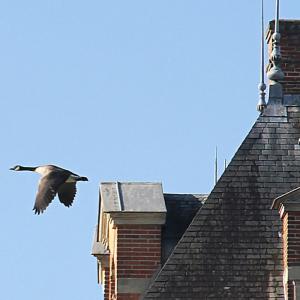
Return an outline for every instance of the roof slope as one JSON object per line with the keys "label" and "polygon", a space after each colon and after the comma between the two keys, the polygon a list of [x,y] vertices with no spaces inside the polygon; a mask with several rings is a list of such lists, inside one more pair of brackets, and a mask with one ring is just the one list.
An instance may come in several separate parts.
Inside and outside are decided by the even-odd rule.
{"label": "roof slope", "polygon": [[281,230],[278,212],[270,209],[273,199],[286,192],[299,186],[300,178],[300,152],[298,142],[300,135],[300,107],[288,107],[286,116],[272,117],[260,116],[206,201],[179,242],[172,254],[145,295],[144,299],[245,299],[283,299],[282,274],[282,247],[279,233]]}
{"label": "roof slope", "polygon": [[162,263],[165,263],[167,259],[190,224],[199,209],[203,204],[208,195],[202,194],[164,194],[164,198],[167,210],[166,222],[162,229]]}

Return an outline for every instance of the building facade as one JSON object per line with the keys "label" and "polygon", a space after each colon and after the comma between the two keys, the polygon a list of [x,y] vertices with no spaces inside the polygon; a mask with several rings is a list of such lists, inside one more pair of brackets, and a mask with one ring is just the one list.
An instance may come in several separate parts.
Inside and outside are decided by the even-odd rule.
{"label": "building facade", "polygon": [[[270,22],[267,34],[267,41],[269,46],[270,60],[267,70],[271,73],[269,85],[269,97],[258,118],[221,177],[203,204],[201,195],[172,196],[180,200],[175,211],[181,211],[181,205],[186,206],[188,218],[184,221],[184,226],[176,228],[180,220],[167,222],[172,207],[167,199],[173,197],[163,194],[161,186],[157,184],[150,184],[146,194],[137,183],[128,195],[126,186],[113,187],[109,194],[114,196],[110,198],[102,194],[97,231],[93,252],[98,261],[100,281],[105,285],[105,299],[135,299],[156,300],[177,299],[300,299],[297,293],[300,269],[299,230],[300,220],[297,202],[300,194],[297,189],[300,185],[300,20],[280,20],[279,27],[281,35],[281,63],[277,51],[278,43],[276,34],[274,39],[274,22]],[[280,64],[285,76],[284,78],[275,76]],[[107,208],[116,199],[122,199],[116,201],[116,213]],[[196,201],[188,203],[194,197]],[[136,211],[130,211],[134,206]],[[150,253],[152,258],[148,260]]]}
{"label": "building facade", "polygon": [[98,276],[98,282],[104,286],[104,300],[138,300],[148,288],[176,245],[207,196],[204,195],[164,194],[160,183],[107,182],[101,184],[100,190],[99,203],[98,225],[95,232],[92,254],[97,258]]}

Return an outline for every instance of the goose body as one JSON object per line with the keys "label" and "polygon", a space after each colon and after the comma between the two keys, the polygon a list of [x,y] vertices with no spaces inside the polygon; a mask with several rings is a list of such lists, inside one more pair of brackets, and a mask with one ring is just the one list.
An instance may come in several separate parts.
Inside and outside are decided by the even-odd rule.
{"label": "goose body", "polygon": [[47,207],[52,201],[57,193],[59,199],[61,203],[68,207],[72,205],[74,199],[76,194],[76,185],[77,181],[88,181],[87,177],[83,177],[76,174],[68,170],[52,165],[48,165],[33,167],[26,167],[18,165],[9,170],[20,171],[30,171],[35,172],[41,175],[38,186],[38,190],[36,196],[34,207],[35,214],[39,214],[44,212]]}

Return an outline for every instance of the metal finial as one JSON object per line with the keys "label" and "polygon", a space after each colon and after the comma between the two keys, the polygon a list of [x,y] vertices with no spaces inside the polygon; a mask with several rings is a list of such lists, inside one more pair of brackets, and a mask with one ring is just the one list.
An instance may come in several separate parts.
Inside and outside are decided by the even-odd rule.
{"label": "metal finial", "polygon": [[218,179],[218,149],[216,145],[215,152],[215,184],[217,183]]}
{"label": "metal finial", "polygon": [[257,110],[261,112],[263,111],[266,106],[265,98],[266,92],[265,94],[266,86],[266,85],[264,81],[264,2],[265,1],[261,0],[261,67],[260,82],[258,87],[259,91],[259,101],[257,105]]}
{"label": "metal finial", "polygon": [[280,80],[284,79],[284,74],[282,71],[280,66],[281,62],[280,41],[281,36],[279,30],[279,10],[280,6],[279,4],[279,0],[276,0],[276,11],[275,28],[274,33],[272,36],[272,41],[273,49],[271,55],[270,61],[272,66],[268,73],[268,78],[271,80],[276,82]]}
{"label": "metal finial", "polygon": [[279,11],[280,9],[279,4],[279,0],[276,0],[276,11],[275,26],[275,32],[278,33],[279,33]]}

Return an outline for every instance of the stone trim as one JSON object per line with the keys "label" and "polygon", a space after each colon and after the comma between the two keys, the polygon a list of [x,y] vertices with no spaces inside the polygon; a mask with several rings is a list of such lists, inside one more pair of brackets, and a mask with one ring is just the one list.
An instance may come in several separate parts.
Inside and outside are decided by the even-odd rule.
{"label": "stone trim", "polygon": [[166,218],[166,214],[165,212],[161,213],[147,212],[143,213],[129,212],[118,212],[114,213],[110,213],[109,216],[111,220],[113,220],[114,224],[117,225],[131,224],[140,225],[161,225],[165,224]]}

